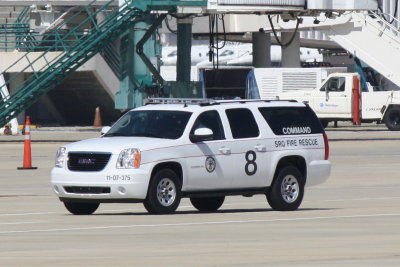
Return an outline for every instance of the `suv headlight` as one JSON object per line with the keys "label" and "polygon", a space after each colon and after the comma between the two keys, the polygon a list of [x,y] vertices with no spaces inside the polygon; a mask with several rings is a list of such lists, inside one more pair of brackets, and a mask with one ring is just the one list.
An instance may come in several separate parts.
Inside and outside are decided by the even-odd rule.
{"label": "suv headlight", "polygon": [[63,168],[64,163],[66,159],[66,149],[65,147],[61,147],[57,150],[56,154],[55,165],[55,167],[62,168]]}
{"label": "suv headlight", "polygon": [[116,167],[117,168],[121,169],[122,168],[128,169],[129,168],[138,168],[140,167],[141,155],[140,150],[135,148],[128,148],[130,149],[125,149],[120,152],[117,162]]}

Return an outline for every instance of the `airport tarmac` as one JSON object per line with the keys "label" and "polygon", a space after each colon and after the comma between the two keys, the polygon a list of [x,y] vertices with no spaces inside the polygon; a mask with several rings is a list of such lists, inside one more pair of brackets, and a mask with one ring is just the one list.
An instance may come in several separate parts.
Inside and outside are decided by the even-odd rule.
{"label": "airport tarmac", "polygon": [[299,210],[292,212],[279,212],[271,210],[264,196],[247,197],[229,197],[217,213],[198,213],[185,198],[174,215],[148,215],[141,204],[102,204],[95,214],[88,216],[74,216],[69,214],[53,193],[50,184],[50,174],[57,148],[66,142],[99,136],[98,128],[41,128],[32,131],[32,160],[37,170],[16,170],[22,164],[23,136],[9,137],[0,136],[0,266],[209,266],[400,266],[400,176],[398,171],[400,159],[400,132],[391,132],[381,125],[369,125],[360,127],[348,126],[338,128],[328,127],[327,133],[330,140],[331,160],[333,165],[332,174],[327,183],[306,189],[304,201]]}

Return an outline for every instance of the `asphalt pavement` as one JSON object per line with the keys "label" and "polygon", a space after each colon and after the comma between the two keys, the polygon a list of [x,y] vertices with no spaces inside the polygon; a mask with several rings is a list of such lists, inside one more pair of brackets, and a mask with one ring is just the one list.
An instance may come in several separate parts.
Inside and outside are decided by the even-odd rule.
{"label": "asphalt pavement", "polygon": [[69,214],[53,193],[50,183],[50,174],[57,148],[67,142],[99,136],[99,129],[87,127],[33,129],[32,134],[32,163],[38,170],[16,170],[22,164],[23,152],[23,136],[9,137],[0,136],[0,266],[254,266],[400,266],[400,175],[398,170],[400,159],[400,132],[391,132],[381,125],[373,125],[358,127],[350,126],[336,128],[328,127],[327,132],[330,142],[332,174],[326,183],[306,189],[304,200],[299,210],[292,212],[279,212],[271,210],[264,196],[245,197],[228,197],[219,211],[214,213],[200,213],[191,206],[188,199],[184,199],[174,215],[149,215],[141,204],[102,204],[97,212],[89,216],[76,216]]}

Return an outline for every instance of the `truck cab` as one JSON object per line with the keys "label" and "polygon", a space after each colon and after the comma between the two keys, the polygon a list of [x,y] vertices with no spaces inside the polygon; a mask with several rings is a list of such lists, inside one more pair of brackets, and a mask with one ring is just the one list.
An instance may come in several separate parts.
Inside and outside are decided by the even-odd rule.
{"label": "truck cab", "polygon": [[320,119],[324,126],[333,121],[351,121],[355,124],[359,124],[362,122],[375,122],[380,123],[384,122],[390,130],[400,130],[400,92],[392,91],[383,91],[376,87],[371,86],[368,84],[362,88],[360,84],[360,78],[358,73],[331,73],[320,87],[312,90],[301,90],[281,93],[276,96],[283,100],[295,100],[307,103],[314,111]]}

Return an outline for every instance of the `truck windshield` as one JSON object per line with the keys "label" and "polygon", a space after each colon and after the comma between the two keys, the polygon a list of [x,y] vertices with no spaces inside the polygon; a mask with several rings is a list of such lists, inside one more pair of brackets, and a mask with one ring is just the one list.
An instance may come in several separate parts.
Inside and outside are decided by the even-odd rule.
{"label": "truck windshield", "polygon": [[124,136],[137,136],[158,138],[171,139],[177,139],[182,136],[183,132],[192,113],[188,112],[178,111],[150,110],[143,111],[132,111],[126,114],[119,120],[112,127],[103,137]]}

